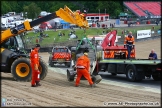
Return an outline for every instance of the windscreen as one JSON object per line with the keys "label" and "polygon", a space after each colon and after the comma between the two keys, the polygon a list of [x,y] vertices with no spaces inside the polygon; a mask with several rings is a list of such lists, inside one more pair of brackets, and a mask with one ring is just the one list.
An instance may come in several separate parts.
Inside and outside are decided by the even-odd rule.
{"label": "windscreen", "polygon": [[19,36],[21,35],[17,35],[16,38],[18,45],[18,46],[20,49],[24,49],[24,45],[21,37]]}
{"label": "windscreen", "polygon": [[55,48],[54,47],[53,52],[68,52],[68,49],[66,48]]}

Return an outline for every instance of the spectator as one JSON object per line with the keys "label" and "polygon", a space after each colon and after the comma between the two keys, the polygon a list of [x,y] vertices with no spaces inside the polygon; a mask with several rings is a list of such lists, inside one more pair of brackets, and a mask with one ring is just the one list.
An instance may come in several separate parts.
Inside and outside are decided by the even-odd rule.
{"label": "spectator", "polygon": [[55,22],[55,31],[58,31],[56,30],[57,28],[57,22]]}
{"label": "spectator", "polygon": [[71,36],[73,33],[73,31],[72,31],[67,35]]}
{"label": "spectator", "polygon": [[156,20],[156,24],[158,27],[158,20]]}
{"label": "spectator", "polygon": [[65,36],[65,33],[62,33],[63,36]]}
{"label": "spectator", "polygon": [[100,25],[97,21],[97,26],[99,29]]}
{"label": "spectator", "polygon": [[40,37],[43,37],[43,31],[41,29],[40,33]]}
{"label": "spectator", "polygon": [[46,30],[47,32],[48,28],[46,25]]}
{"label": "spectator", "polygon": [[152,49],[150,54],[149,55],[148,59],[154,60],[152,59],[157,59],[157,55],[154,50],[155,49]]}
{"label": "spectator", "polygon": [[113,23],[112,25],[111,23],[112,29],[114,27]]}
{"label": "spectator", "polygon": [[105,24],[102,24],[102,28],[105,28]]}
{"label": "spectator", "polygon": [[58,36],[60,36],[61,38],[62,34],[60,30]]}
{"label": "spectator", "polygon": [[39,40],[40,44],[42,42],[43,38],[44,37],[40,37]]}
{"label": "spectator", "polygon": [[105,33],[105,31],[103,31],[102,34],[103,36]]}
{"label": "spectator", "polygon": [[107,25],[104,26],[107,28]]}

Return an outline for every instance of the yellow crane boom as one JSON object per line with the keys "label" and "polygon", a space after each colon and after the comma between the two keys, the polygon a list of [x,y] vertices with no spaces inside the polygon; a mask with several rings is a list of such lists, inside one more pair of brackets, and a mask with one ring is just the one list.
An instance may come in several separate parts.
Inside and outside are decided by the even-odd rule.
{"label": "yellow crane boom", "polygon": [[67,22],[72,23],[70,24],[75,24],[80,27],[84,28],[88,28],[88,26],[89,28],[88,23],[83,14],[79,14],[77,11],[73,12],[66,6],[65,5],[63,10],[63,8],[61,8],[57,11],[41,18],[34,20],[30,22],[29,21],[25,21],[25,22],[13,28],[10,28],[2,32],[1,33],[1,43],[2,43],[9,38],[18,35],[16,34],[20,34],[26,31],[31,31],[34,26],[38,25],[43,22],[48,21],[57,17],[59,17],[66,21]]}

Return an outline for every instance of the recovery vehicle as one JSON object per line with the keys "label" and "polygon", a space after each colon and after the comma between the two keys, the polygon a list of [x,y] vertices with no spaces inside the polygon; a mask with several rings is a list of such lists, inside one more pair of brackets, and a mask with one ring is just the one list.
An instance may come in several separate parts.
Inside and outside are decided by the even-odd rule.
{"label": "recovery vehicle", "polygon": [[[61,8],[57,11],[41,18],[31,21],[32,22],[26,21],[21,24],[15,27],[7,29],[8,30],[1,31],[1,39],[0,43],[1,47],[0,49],[1,55],[0,54],[1,66],[1,72],[10,72],[15,80],[20,81],[30,81],[31,79],[31,68],[29,58],[29,54],[25,53],[25,45],[23,40],[23,36],[24,32],[29,31],[31,31],[33,27],[38,25],[44,22],[48,21],[57,17],[59,17],[66,21],[67,22],[71,23],[83,28],[88,28],[88,23],[85,19],[84,15],[80,14],[77,12],[72,12],[66,5],[63,10],[63,8]],[[40,64],[39,69],[41,73],[40,78],[40,79],[44,79],[46,77],[48,70],[47,66],[43,60],[41,58],[40,60]]]}
{"label": "recovery vehicle", "polygon": [[[88,41],[86,40],[91,40],[92,46],[94,49],[90,51],[90,57],[92,57],[91,60],[94,62],[91,62],[92,67],[90,72],[93,80],[97,83],[101,81],[101,76],[98,76],[100,71],[102,71],[110,73],[113,75],[121,74],[125,74],[128,81],[132,81],[132,82],[136,81],[140,81],[146,78],[146,77],[150,77],[152,76],[155,81],[157,81],[161,80],[161,59],[154,60],[144,59],[137,59],[136,56],[135,52],[135,48],[132,50],[131,55],[131,59],[126,59],[128,53],[126,48],[123,47],[125,46],[118,46],[115,41],[116,41],[117,35],[116,37],[117,31],[118,30],[115,30],[110,32],[104,37],[106,38],[99,37],[95,38],[95,36],[92,38],[87,37],[83,39],[83,42],[79,42],[81,43],[76,46],[78,47],[72,47],[71,49],[74,60],[74,65],[77,57],[78,57],[78,53],[82,51],[82,50],[79,49],[85,48],[87,47],[88,49],[87,43]],[[74,79],[76,75],[75,69],[68,69],[67,72],[67,77],[69,81],[74,81]],[[106,46],[103,45],[105,44]],[[96,78],[94,77],[97,76]]]}
{"label": "recovery vehicle", "polygon": [[65,66],[70,67],[71,63],[71,52],[68,47],[64,46],[55,46],[52,48],[52,52],[50,52],[49,61],[48,62],[51,67],[55,66],[53,65],[56,64],[65,64]]}
{"label": "recovery vehicle", "polygon": [[[97,64],[94,70],[96,75],[100,72],[98,71],[104,71],[112,74],[113,75],[121,74],[125,74],[128,81],[140,81],[146,78],[147,77],[151,77],[151,75],[154,80],[160,80],[161,78],[161,59],[154,60],[144,59],[138,59],[136,58],[136,54],[135,47],[131,52],[131,59],[126,59],[128,53],[126,48],[124,48],[124,45],[122,46],[117,45],[115,41],[117,32],[117,30],[116,30],[109,32],[101,43],[101,45],[95,45],[96,50]],[[107,42],[104,44],[108,45],[104,47],[103,45],[104,43],[102,42]],[[96,44],[96,40],[94,38],[95,42]]]}

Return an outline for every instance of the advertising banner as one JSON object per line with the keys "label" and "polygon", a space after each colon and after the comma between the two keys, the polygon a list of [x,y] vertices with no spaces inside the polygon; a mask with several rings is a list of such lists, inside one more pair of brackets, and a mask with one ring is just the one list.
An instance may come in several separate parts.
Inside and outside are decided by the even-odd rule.
{"label": "advertising banner", "polygon": [[150,37],[151,37],[151,29],[149,30],[141,30],[137,31],[137,39],[145,38]]}

